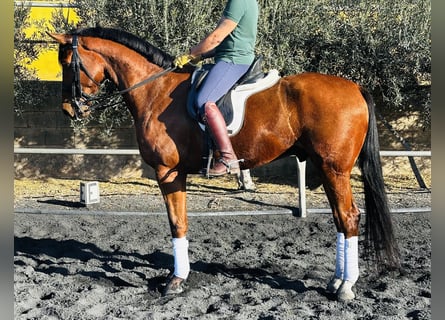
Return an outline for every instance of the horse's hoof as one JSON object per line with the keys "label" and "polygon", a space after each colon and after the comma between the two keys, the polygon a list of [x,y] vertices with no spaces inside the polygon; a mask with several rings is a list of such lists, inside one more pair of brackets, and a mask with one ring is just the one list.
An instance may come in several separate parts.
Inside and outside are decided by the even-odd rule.
{"label": "horse's hoof", "polygon": [[256,190],[256,187],[254,183],[252,182],[250,183],[248,183],[240,184],[238,189],[241,190],[248,191],[252,191],[252,192]]}
{"label": "horse's hoof", "polygon": [[355,295],[353,291],[352,290],[354,283],[346,280],[344,281],[343,281],[340,287],[337,291],[337,298],[338,300],[343,302],[348,301],[355,299]]}
{"label": "horse's hoof", "polygon": [[185,279],[172,275],[167,278],[167,283],[165,287],[163,292],[163,296],[181,294],[184,290]]}
{"label": "horse's hoof", "polygon": [[328,284],[326,289],[329,293],[336,294],[338,290],[342,284],[343,280],[336,277],[333,277]]}

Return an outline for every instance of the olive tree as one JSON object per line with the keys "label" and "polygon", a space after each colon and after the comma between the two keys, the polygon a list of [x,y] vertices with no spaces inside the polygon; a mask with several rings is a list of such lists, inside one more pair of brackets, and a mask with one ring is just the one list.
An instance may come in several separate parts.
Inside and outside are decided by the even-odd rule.
{"label": "olive tree", "polygon": [[[256,53],[265,56],[265,69],[277,68],[285,75],[309,71],[333,74],[346,77],[367,87],[385,109],[380,111],[402,116],[413,110],[420,110],[422,114],[422,127],[430,127],[431,23],[431,2],[426,0],[379,1],[375,0],[354,1],[350,0],[316,0],[308,2],[301,0],[258,0],[260,8],[259,26]],[[120,28],[140,36],[159,48],[173,55],[185,52],[213,28],[221,15],[226,0],[77,0],[77,12],[81,19],[81,26],[100,26]],[[117,107],[99,116],[99,120],[111,128],[128,115],[123,108]],[[59,28],[66,27],[59,23]]]}

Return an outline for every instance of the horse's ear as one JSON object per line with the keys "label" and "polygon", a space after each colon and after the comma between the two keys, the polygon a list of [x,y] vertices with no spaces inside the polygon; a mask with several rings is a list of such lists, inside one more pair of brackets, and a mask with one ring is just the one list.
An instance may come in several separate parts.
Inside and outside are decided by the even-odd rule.
{"label": "horse's ear", "polygon": [[55,40],[60,44],[67,44],[72,43],[72,39],[71,35],[64,34],[52,33],[46,32],[49,36]]}

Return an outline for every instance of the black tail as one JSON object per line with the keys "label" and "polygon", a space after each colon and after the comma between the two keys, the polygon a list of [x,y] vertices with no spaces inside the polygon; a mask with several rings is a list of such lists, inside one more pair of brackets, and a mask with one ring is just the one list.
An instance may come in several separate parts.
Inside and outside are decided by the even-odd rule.
{"label": "black tail", "polygon": [[384,184],[382,169],[380,158],[380,149],[376,122],[375,109],[375,104],[371,95],[365,89],[361,88],[361,92],[367,103],[369,112],[369,122],[367,135],[359,157],[359,164],[362,174],[364,186],[366,215],[365,230],[365,238],[367,253],[375,257],[378,266],[386,266],[392,268],[400,268],[400,257],[398,247],[394,235],[393,227]]}

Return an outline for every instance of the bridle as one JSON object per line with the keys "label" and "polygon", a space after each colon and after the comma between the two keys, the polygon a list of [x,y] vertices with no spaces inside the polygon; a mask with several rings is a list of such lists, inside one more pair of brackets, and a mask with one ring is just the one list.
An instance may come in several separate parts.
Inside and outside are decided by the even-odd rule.
{"label": "bridle", "polygon": [[82,112],[82,106],[88,106],[88,111],[102,110],[118,103],[115,103],[96,106],[90,105],[93,102],[103,101],[113,97],[121,95],[135,89],[164,75],[176,69],[174,66],[170,67],[131,86],[125,89],[114,92],[110,94],[105,94],[92,96],[83,92],[81,83],[80,82],[80,74],[82,70],[90,80],[100,88],[104,82],[100,83],[95,80],[87,70],[82,62],[78,49],[78,35],[72,35],[72,58],[69,66],[72,70],[73,74],[73,80],[71,86],[72,97],[71,104],[74,108],[75,113],[77,118]]}
{"label": "bridle", "polygon": [[73,80],[71,85],[72,99],[72,106],[74,106],[76,116],[81,113],[81,109],[82,105],[85,105],[94,98],[90,95],[83,92],[82,87],[80,81],[80,72],[83,71],[98,87],[101,84],[97,82],[94,79],[85,67],[82,62],[78,50],[78,39],[77,35],[73,35],[72,40],[72,57],[70,67],[73,73]]}

